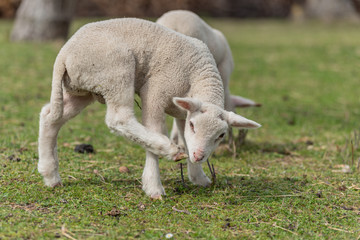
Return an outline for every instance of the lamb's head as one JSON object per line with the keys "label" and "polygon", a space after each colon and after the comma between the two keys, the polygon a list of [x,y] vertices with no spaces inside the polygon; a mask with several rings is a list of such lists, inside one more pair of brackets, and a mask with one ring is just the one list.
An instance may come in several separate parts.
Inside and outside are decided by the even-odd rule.
{"label": "lamb's head", "polygon": [[245,118],[232,112],[227,111],[213,104],[205,103],[193,98],[173,98],[174,104],[182,109],[187,111],[187,114],[184,132],[185,143],[188,150],[189,158],[192,163],[201,163],[207,160],[210,155],[215,149],[225,136],[228,131],[229,126],[244,129],[257,128],[261,126],[261,125],[251,120]]}

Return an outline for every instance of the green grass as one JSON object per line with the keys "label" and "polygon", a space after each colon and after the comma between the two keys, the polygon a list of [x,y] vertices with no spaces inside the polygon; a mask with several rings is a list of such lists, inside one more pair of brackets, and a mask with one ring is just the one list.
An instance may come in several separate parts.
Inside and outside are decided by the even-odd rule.
{"label": "green grass", "polygon": [[[141,190],[141,177],[145,154],[142,148],[125,139],[112,135],[104,124],[105,106],[98,104],[90,106],[61,130],[58,141],[61,175],[65,186],[53,189],[45,187],[37,170],[37,147],[38,115],[41,108],[48,100],[50,95],[52,65],[62,43],[42,44],[10,43],[8,39],[12,22],[0,21],[0,239],[51,239],[55,238],[96,239],[148,238],[165,239],[166,233],[172,233],[175,239],[192,238],[215,239],[239,238],[248,239],[358,239],[360,235],[360,183],[358,161],[360,156],[359,143],[353,134],[359,134],[360,105],[359,88],[360,33],[358,25],[342,23],[327,25],[316,23],[295,24],[281,21],[241,21],[208,19],[211,24],[224,32],[230,42],[236,66],[232,77],[231,92],[264,103],[262,108],[238,110],[241,114],[262,124],[262,128],[249,132],[246,143],[237,149],[237,155],[234,159],[229,152],[215,154],[211,159],[217,171],[217,181],[215,186],[205,189],[193,185],[185,178],[186,187],[181,184],[180,170],[176,164],[161,160],[162,179],[167,195],[162,201],[151,201]],[[88,155],[76,154],[73,149],[76,143],[90,143],[96,148],[97,154]],[[350,166],[351,173],[341,173],[341,164]],[[128,166],[131,173],[119,173],[119,166]],[[73,31],[86,21],[76,21]]]}

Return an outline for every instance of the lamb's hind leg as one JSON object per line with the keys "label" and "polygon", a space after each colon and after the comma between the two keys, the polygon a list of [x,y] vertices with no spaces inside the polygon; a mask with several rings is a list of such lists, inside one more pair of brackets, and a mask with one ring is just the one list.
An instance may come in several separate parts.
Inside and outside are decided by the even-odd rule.
{"label": "lamb's hind leg", "polygon": [[64,107],[63,116],[59,119],[53,119],[50,110],[50,104],[45,105],[42,109],[40,115],[39,134],[38,145],[39,155],[38,170],[44,178],[45,184],[51,187],[61,184],[61,179],[59,175],[58,168],[57,143],[57,136],[60,129],[68,120],[76,116],[79,112],[93,101],[93,97],[91,95],[85,96],[72,96],[65,92],[64,95]]}

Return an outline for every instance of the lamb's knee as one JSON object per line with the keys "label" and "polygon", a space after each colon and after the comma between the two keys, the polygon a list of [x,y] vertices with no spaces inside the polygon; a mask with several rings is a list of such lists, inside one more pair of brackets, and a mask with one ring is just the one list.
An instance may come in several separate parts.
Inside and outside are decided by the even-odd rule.
{"label": "lamb's knee", "polygon": [[50,110],[50,104],[46,104],[42,109],[40,113],[40,130],[44,128],[45,127],[49,126],[54,122],[52,118],[51,119]]}
{"label": "lamb's knee", "polygon": [[48,125],[51,124],[56,123],[59,119],[52,114],[51,109],[50,103],[48,104],[47,104],[41,109],[40,116],[40,124],[44,124]]}
{"label": "lamb's knee", "polygon": [[105,123],[106,121],[106,124],[110,130],[111,132],[116,133],[121,135],[125,135],[126,125],[126,121],[124,119],[120,119],[106,118]]}
{"label": "lamb's knee", "polygon": [[48,115],[49,117],[50,111],[50,104],[46,104],[41,110],[40,115],[40,119],[45,119]]}
{"label": "lamb's knee", "polygon": [[117,109],[119,110],[108,109],[107,112],[105,121],[107,125],[110,129],[116,129],[119,131],[123,131],[127,126],[131,126],[132,122],[136,121],[133,111],[132,111],[128,109]]}

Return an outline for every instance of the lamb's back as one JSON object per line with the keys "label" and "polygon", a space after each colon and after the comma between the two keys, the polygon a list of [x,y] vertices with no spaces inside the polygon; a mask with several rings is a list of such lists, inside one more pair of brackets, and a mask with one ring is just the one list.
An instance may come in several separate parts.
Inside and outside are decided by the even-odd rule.
{"label": "lamb's back", "polygon": [[84,69],[98,59],[100,65],[102,58],[109,56],[115,51],[126,49],[134,56],[137,65],[136,67],[138,74],[147,79],[150,75],[156,72],[164,72],[164,74],[171,75],[170,71],[176,75],[180,72],[189,74],[194,67],[194,64],[200,56],[211,62],[212,57],[206,45],[200,41],[183,35],[159,25],[148,21],[132,18],[125,18],[123,19],[116,19],[97,22],[88,24],[79,29],[69,40],[62,49],[59,54],[59,58],[66,58],[67,65],[77,65],[76,68]]}

